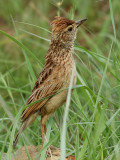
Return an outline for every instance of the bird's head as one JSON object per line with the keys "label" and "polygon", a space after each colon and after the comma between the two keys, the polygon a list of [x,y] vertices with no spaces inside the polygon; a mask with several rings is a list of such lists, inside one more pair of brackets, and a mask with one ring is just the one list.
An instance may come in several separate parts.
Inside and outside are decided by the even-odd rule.
{"label": "bird's head", "polygon": [[76,35],[78,28],[81,24],[87,20],[88,19],[84,19],[77,21],[70,20],[63,17],[55,17],[55,19],[53,20],[51,24],[52,26],[52,40],[56,41],[60,41],[59,42],[64,44],[68,43],[72,44],[70,43],[73,43],[76,37]]}

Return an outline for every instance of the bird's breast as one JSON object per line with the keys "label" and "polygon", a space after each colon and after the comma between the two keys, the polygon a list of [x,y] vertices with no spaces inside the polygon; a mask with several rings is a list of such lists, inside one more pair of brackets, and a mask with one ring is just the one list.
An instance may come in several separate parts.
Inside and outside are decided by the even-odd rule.
{"label": "bird's breast", "polygon": [[64,82],[66,82],[67,87],[69,87],[70,82],[72,78],[73,75],[73,85],[77,84],[76,83],[76,68],[75,63],[73,58],[69,59],[66,59],[62,61],[61,65],[62,65],[61,69],[62,75],[61,73],[61,78],[62,78]]}

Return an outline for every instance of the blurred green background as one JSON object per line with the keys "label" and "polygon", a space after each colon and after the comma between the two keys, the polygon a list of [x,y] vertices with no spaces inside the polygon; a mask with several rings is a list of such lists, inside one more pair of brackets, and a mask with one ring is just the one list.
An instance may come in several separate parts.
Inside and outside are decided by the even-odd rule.
{"label": "blurred green background", "polygon": [[[30,94],[34,84],[34,82],[41,70],[45,61],[44,58],[49,46],[49,42],[51,35],[51,28],[50,23],[54,18],[57,15],[76,20],[84,18],[88,19],[84,25],[79,29],[75,43],[75,58],[78,74],[77,85],[84,85],[85,87],[76,88],[73,94],[70,106],[67,128],[67,136],[66,145],[67,154],[71,153],[76,155],[76,159],[96,160],[101,159],[118,160],[120,155],[120,84],[120,36],[119,32],[120,24],[120,0],[65,0],[61,1],[51,0],[8,0],[0,0],[0,30],[4,31],[20,42],[33,53],[32,55],[23,48],[19,46],[9,38],[0,32],[0,127],[0,148],[1,152],[0,157],[5,151],[10,156],[12,145],[11,135],[14,136],[14,119],[21,108],[25,105],[26,101]],[[60,108],[50,120],[47,125],[50,126],[51,130],[49,130],[50,136],[48,140],[54,146],[60,147],[60,138],[65,104],[64,107]],[[39,118],[24,132],[23,137],[27,137],[25,141],[27,145],[31,144],[36,145],[41,142],[40,118]],[[22,139],[20,139],[18,146],[19,148],[23,143]],[[20,123],[20,114],[18,117],[18,126]]]}

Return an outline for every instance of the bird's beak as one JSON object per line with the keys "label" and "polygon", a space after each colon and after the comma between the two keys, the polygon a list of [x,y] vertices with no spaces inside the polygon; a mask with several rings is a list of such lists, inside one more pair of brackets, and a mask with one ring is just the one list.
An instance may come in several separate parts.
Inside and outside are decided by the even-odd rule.
{"label": "bird's beak", "polygon": [[78,27],[88,19],[83,19],[81,20],[75,21],[75,23],[77,24],[77,28]]}

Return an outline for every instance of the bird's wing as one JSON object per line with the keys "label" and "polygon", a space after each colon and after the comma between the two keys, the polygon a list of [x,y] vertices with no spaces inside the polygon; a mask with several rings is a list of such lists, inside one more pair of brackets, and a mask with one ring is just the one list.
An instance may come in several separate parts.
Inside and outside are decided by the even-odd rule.
{"label": "bird's wing", "polygon": [[54,67],[54,69],[49,68],[42,72],[41,73],[38,78],[35,84],[34,88],[32,92],[32,94],[29,98],[27,102],[27,104],[29,104],[41,99],[43,99],[43,100],[37,103],[33,104],[29,107],[24,110],[22,114],[22,121],[24,121],[33,113],[34,113],[40,109],[51,97],[53,95],[58,92],[58,90],[62,88],[63,83],[60,77],[58,71],[59,73],[59,69],[58,67]]}

